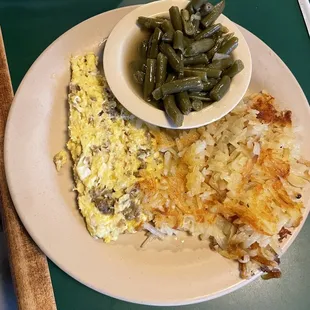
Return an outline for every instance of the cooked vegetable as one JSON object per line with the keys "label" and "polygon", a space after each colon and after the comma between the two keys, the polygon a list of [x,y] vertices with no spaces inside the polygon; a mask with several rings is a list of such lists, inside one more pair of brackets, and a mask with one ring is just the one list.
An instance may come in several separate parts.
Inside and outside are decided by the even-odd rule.
{"label": "cooked vegetable", "polygon": [[213,47],[215,43],[214,40],[207,38],[208,39],[204,39],[197,41],[193,42],[191,45],[187,47],[184,53],[184,56],[187,57],[195,56],[208,51]]}
{"label": "cooked vegetable", "polygon": [[173,73],[169,73],[165,82],[167,83],[175,80],[176,79],[176,75]]}
{"label": "cooked vegetable", "polygon": [[147,62],[147,67],[144,81],[143,92],[143,96],[144,100],[149,101],[151,100],[151,95],[154,89],[155,85],[155,81],[156,65],[156,60],[154,59],[149,59],[148,57]]}
{"label": "cooked vegetable", "polygon": [[139,71],[146,72],[146,59],[145,62],[142,60],[138,60],[136,61],[132,61],[130,64],[130,68],[132,71],[133,72]]}
{"label": "cooked vegetable", "polygon": [[179,8],[176,6],[172,6],[169,10],[170,19],[172,24],[175,31],[178,30],[182,31],[183,29],[181,16]]}
{"label": "cooked vegetable", "polygon": [[206,71],[190,69],[184,69],[184,76],[187,77],[198,77],[204,82],[206,82],[208,79],[207,73]]}
{"label": "cooked vegetable", "polygon": [[203,85],[201,79],[197,77],[190,77],[178,80],[163,84],[161,87],[163,96],[164,96],[181,92],[186,91],[200,91],[203,89]]}
{"label": "cooked vegetable", "polygon": [[221,25],[221,27],[220,31],[223,33],[228,33],[229,31],[229,29],[225,26]]}
{"label": "cooked vegetable", "polygon": [[215,79],[211,79],[213,78],[209,79],[207,80],[209,81],[203,82],[203,91],[209,91],[213,89],[213,87],[219,82]]}
{"label": "cooked vegetable", "polygon": [[149,32],[148,38],[139,45],[139,60],[131,64],[133,78],[136,83],[143,86],[143,98],[155,107],[165,110],[169,117],[180,127],[183,122],[184,115],[188,115],[193,110],[197,111],[202,110],[203,106],[219,100],[226,94],[230,86],[231,78],[243,70],[244,66],[241,60],[234,60],[231,54],[238,45],[238,39],[233,33],[229,33],[229,29],[223,25],[215,22],[225,8],[225,0],[221,1],[214,6],[206,0],[191,0],[184,10],[172,5],[169,10],[169,18],[163,17],[139,17],[137,23]]}
{"label": "cooked vegetable", "polygon": [[148,57],[147,56],[148,42],[149,41],[146,40],[142,41],[141,46],[140,44],[139,50],[140,58],[144,60]]}
{"label": "cooked vegetable", "polygon": [[210,26],[198,34],[195,38],[195,40],[200,40],[202,39],[211,37],[212,35],[220,30],[222,26],[221,24],[215,24]]}
{"label": "cooked vegetable", "polygon": [[186,7],[186,9],[189,13],[189,14],[193,15],[191,14],[195,14],[195,11],[190,1]]}
{"label": "cooked vegetable", "polygon": [[161,87],[159,87],[155,89],[152,93],[153,98],[157,101],[161,99],[162,98],[163,98],[162,90]]}
{"label": "cooked vegetable", "polygon": [[194,35],[196,31],[196,27],[195,26],[192,22],[190,18],[190,13],[186,10],[181,10],[181,17],[185,34],[189,36],[193,36]]}
{"label": "cooked vegetable", "polygon": [[148,52],[148,58],[152,58],[153,59],[157,58],[158,52],[158,45],[161,38],[163,34],[163,32],[157,26],[154,31],[150,45],[150,48]]}
{"label": "cooked vegetable", "polygon": [[230,58],[230,55],[218,53],[215,53],[213,57],[212,62],[216,60],[220,60]]}
{"label": "cooked vegetable", "polygon": [[239,73],[244,69],[244,65],[242,61],[240,60],[236,60],[232,66],[226,70],[224,71],[224,75],[226,75],[230,77],[231,78],[232,78]]}
{"label": "cooked vegetable", "polygon": [[202,17],[205,17],[207,15],[213,10],[214,6],[210,3],[209,2],[201,6],[200,11],[199,11]]}
{"label": "cooked vegetable", "polygon": [[206,95],[202,96],[203,95],[197,95],[189,94],[189,98],[193,101],[193,100],[197,100],[202,101],[203,104],[208,104],[212,103],[212,102],[211,98]]}
{"label": "cooked vegetable", "polygon": [[223,76],[219,83],[214,87],[210,93],[210,96],[212,100],[217,101],[221,100],[228,91],[230,87],[231,80],[229,76],[225,75],[226,76]]}
{"label": "cooked vegetable", "polygon": [[145,73],[141,71],[136,71],[133,76],[134,76],[134,78],[136,82],[137,83],[141,85],[143,85],[145,76]]}
{"label": "cooked vegetable", "polygon": [[172,42],[173,40],[174,34],[174,30],[172,25],[170,21],[169,20],[164,20],[161,26],[162,31],[163,29],[164,34],[162,38],[162,41],[167,42]]}
{"label": "cooked vegetable", "polygon": [[165,55],[167,56],[169,64],[174,70],[178,72],[182,72],[183,70],[184,65],[183,62],[170,45],[162,42],[159,47],[161,52]]}
{"label": "cooked vegetable", "polygon": [[213,69],[224,70],[231,66],[233,64],[233,60],[232,57],[228,57],[230,58],[216,60],[212,61],[212,63],[208,65],[208,68]]}
{"label": "cooked vegetable", "polygon": [[167,70],[167,65],[168,61],[167,57],[163,54],[162,53],[158,53],[156,65],[156,88],[160,87],[165,81],[166,80]]}
{"label": "cooked vegetable", "polygon": [[173,44],[173,48],[176,50],[178,50],[182,52],[183,54],[184,50],[184,39],[183,32],[179,30],[177,30],[174,35]]}
{"label": "cooked vegetable", "polygon": [[188,66],[189,65],[193,65],[208,64],[209,62],[209,60],[206,54],[200,54],[195,56],[184,58],[184,65]]}
{"label": "cooked vegetable", "polygon": [[158,19],[146,17],[138,17],[137,23],[142,27],[153,30],[154,29],[157,27],[160,27],[163,22],[163,21]]}
{"label": "cooked vegetable", "polygon": [[190,44],[194,42],[194,39],[190,38],[185,35],[183,37],[184,44],[184,48],[187,48]]}
{"label": "cooked vegetable", "polygon": [[197,99],[197,98],[192,101],[192,106],[195,111],[199,111],[202,110],[203,106],[203,102],[199,99]]}
{"label": "cooked vegetable", "polygon": [[[206,73],[207,75],[207,77],[212,78],[219,78],[221,76],[222,72],[221,70],[210,68],[201,67],[197,67],[193,69],[197,70],[202,71]],[[191,69],[188,67],[183,68],[186,70]]]}
{"label": "cooked vegetable", "polygon": [[220,49],[222,45],[223,39],[224,41],[223,37],[219,37],[215,43],[215,44],[212,49],[210,49],[207,53],[208,58],[211,59],[212,59],[215,54]]}
{"label": "cooked vegetable", "polygon": [[192,6],[194,10],[198,11],[202,5],[208,2],[208,0],[191,0],[190,3]]}
{"label": "cooked vegetable", "polygon": [[167,114],[176,126],[178,127],[182,126],[184,120],[184,116],[178,108],[175,102],[175,99],[173,95],[170,95],[166,97],[165,96],[164,103],[165,110]]}
{"label": "cooked vegetable", "polygon": [[223,11],[225,7],[225,0],[223,0],[213,7],[212,11],[206,16],[202,19],[201,24],[206,28],[210,26],[221,14]]}
{"label": "cooked vegetable", "polygon": [[227,41],[234,37],[234,33],[230,33],[222,37],[222,44],[221,42],[222,46],[227,43]]}
{"label": "cooked vegetable", "polygon": [[231,54],[233,50],[237,48],[238,44],[238,40],[239,41],[237,37],[233,37],[230,39],[224,44],[222,46],[218,51],[219,53],[224,54]]}
{"label": "cooked vegetable", "polygon": [[184,91],[176,94],[176,98],[177,104],[179,108],[184,115],[188,115],[191,111],[192,107],[191,102],[188,95],[188,92]]}

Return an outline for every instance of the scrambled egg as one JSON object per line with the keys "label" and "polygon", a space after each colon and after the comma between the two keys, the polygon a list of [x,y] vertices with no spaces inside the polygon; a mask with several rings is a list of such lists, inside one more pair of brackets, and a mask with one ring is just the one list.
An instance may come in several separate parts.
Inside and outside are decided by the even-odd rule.
{"label": "scrambled egg", "polygon": [[56,167],[56,170],[59,172],[64,165],[66,164],[67,160],[68,160],[66,151],[64,150],[62,150],[56,154],[53,159],[54,163]]}
{"label": "scrambled egg", "polygon": [[71,153],[74,164],[73,168],[79,207],[91,235],[98,238],[103,238],[105,242],[116,240],[121,233],[128,232],[134,232],[142,226],[144,222],[149,220],[150,215],[144,213],[140,208],[140,201],[141,197],[139,183],[147,175],[160,176],[163,165],[162,155],[155,151],[154,145],[155,141],[145,129],[146,125],[132,116],[120,105],[109,91],[105,80],[97,68],[97,58],[93,53],[85,56],[72,57],[71,62],[72,76],[68,98],[70,111],[69,120],[69,139],[67,146]]}

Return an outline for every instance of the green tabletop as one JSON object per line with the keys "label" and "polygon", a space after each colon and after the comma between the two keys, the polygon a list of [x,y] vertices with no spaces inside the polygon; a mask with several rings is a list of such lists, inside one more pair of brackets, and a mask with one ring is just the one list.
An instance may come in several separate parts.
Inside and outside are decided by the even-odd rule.
{"label": "green tabletop", "polygon": [[[60,35],[78,23],[94,15],[122,6],[150,2],[138,0],[0,0],[0,24],[2,28],[14,90],[16,90],[27,70],[42,51]],[[227,16],[259,37],[277,53],[291,70],[299,82],[310,102],[310,41],[297,0],[227,0],[227,7],[225,12]],[[235,292],[215,300],[191,306],[177,307],[181,309],[215,309],[224,310],[261,309],[302,310],[310,309],[310,263],[309,249],[310,245],[310,221],[308,220],[297,239],[282,259],[281,267],[284,275],[281,280],[264,281],[260,279]],[[75,281],[51,262],[49,262],[50,269],[58,310],[140,309],[150,309],[155,307],[142,306],[119,301],[96,292]]]}

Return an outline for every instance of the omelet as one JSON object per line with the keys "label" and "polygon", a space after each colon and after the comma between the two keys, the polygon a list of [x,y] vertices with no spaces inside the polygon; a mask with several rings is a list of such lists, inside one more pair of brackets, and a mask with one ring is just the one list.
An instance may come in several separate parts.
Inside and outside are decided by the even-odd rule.
{"label": "omelet", "polygon": [[84,56],[71,57],[71,79],[68,98],[69,106],[69,139],[67,147],[71,154],[74,164],[73,169],[75,188],[78,194],[78,203],[80,211],[84,218],[89,232],[94,237],[102,239],[107,242],[117,239],[119,235],[126,232],[133,233],[140,229],[144,223],[151,219],[152,214],[141,209],[141,202],[142,196],[139,183],[150,175],[160,177],[163,167],[163,155],[154,148],[156,141],[146,130],[146,124],[135,118],[119,104],[109,90],[105,79],[98,69],[97,63],[98,59],[94,54],[90,53]]}
{"label": "omelet", "polygon": [[57,171],[59,172],[63,166],[67,163],[68,158],[67,153],[65,150],[62,150],[58,152],[53,158],[54,163]]}

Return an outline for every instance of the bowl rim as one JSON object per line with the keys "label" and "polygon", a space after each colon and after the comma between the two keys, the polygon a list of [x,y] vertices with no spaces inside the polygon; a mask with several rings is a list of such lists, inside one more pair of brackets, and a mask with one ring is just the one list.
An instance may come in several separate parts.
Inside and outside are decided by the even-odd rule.
{"label": "bowl rim", "polygon": [[[173,5],[181,7],[185,6],[188,2],[187,0],[163,0],[146,4],[139,7],[123,17],[116,25],[113,29],[107,40],[103,56],[103,62],[105,75],[108,83],[117,100],[130,112],[144,121],[160,127],[178,129],[185,129],[196,128],[213,122],[221,118],[227,114],[241,101],[247,90],[249,85],[252,73],[252,63],[251,54],[247,43],[238,26],[223,14],[217,19],[225,25],[229,25],[230,32],[234,32],[239,39],[239,46],[233,53],[235,59],[242,59],[245,65],[245,69],[232,80],[230,91],[225,96],[222,100],[218,101],[198,112],[192,112],[188,115],[184,115],[184,123],[180,128],[173,125],[164,112],[147,103],[138,95],[134,91],[130,81],[126,78],[125,69],[126,64],[124,60],[124,49],[126,52],[126,44],[132,37],[131,32],[137,34],[140,30],[136,24],[137,16],[153,16],[167,13],[169,8]],[[123,37],[120,43],[119,37]]]}

